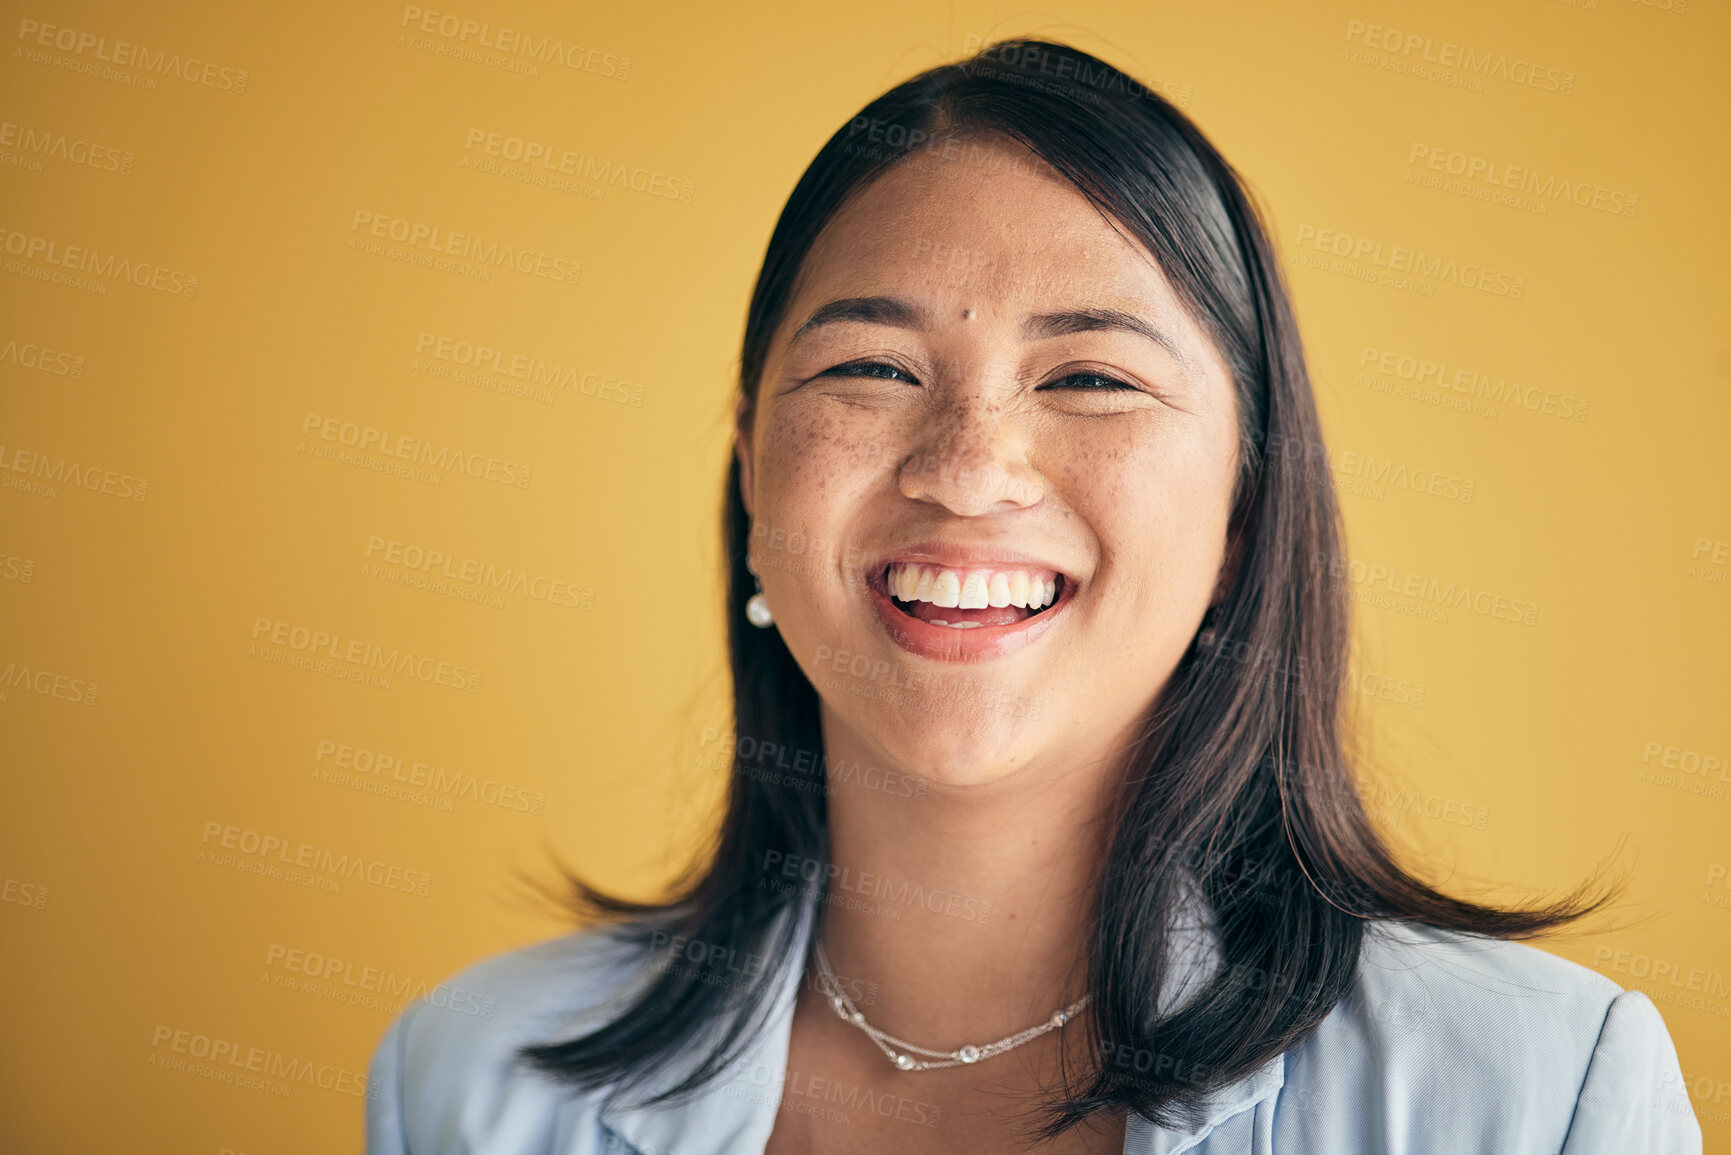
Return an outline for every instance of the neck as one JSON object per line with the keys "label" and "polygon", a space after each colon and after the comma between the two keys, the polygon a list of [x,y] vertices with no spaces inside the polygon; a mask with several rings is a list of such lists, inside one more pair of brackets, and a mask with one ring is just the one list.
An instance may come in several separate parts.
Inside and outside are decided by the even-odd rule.
{"label": "neck", "polygon": [[984,784],[959,787],[920,781],[918,767],[888,767],[826,710],[824,720],[832,874],[822,938],[844,988],[873,1026],[922,1046],[945,1050],[991,1042],[1040,1023],[1085,994],[1084,962],[1093,927],[1097,872],[1106,847],[1115,761],[1106,752],[1059,767],[1026,767]]}

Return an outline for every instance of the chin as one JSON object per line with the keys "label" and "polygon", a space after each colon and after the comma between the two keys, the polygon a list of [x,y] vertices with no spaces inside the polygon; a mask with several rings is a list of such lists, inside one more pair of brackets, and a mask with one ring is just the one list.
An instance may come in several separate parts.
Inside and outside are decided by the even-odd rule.
{"label": "chin", "polygon": [[[906,772],[935,785],[962,787],[984,785],[1006,777],[1026,767],[1033,759],[1038,742],[1024,718],[1003,717],[969,725],[954,715],[946,719],[941,712],[916,711],[911,717],[899,711],[895,717],[872,719],[866,732],[882,727],[872,744],[884,752],[885,758]],[[942,709],[952,711],[967,709],[946,702]]]}

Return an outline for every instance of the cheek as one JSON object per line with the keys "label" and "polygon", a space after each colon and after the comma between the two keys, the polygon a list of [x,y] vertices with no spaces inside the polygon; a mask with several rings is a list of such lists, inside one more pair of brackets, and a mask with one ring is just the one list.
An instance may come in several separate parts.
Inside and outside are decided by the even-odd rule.
{"label": "cheek", "polygon": [[826,510],[840,511],[850,495],[865,490],[899,458],[894,447],[899,443],[893,423],[871,415],[859,415],[835,404],[789,404],[781,411],[772,411],[762,429],[756,464],[758,496],[765,504],[788,510],[801,509],[806,516],[823,517]]}
{"label": "cheek", "polygon": [[1066,469],[1071,504],[1097,535],[1101,558],[1099,577],[1123,584],[1126,610],[1141,615],[1157,608],[1163,615],[1187,610],[1191,602],[1206,598],[1215,583],[1224,554],[1233,478],[1229,441],[1219,436],[1130,439],[1116,445],[1103,440]]}
{"label": "cheek", "polygon": [[[849,534],[853,515],[871,488],[878,455],[848,424],[809,413],[770,414],[759,426],[754,463],[754,494],[752,547],[766,591],[792,615],[797,605],[821,597],[828,577],[850,557]],[[824,588],[804,589],[812,581]]]}
{"label": "cheek", "polygon": [[778,511],[789,511],[810,500],[813,494],[826,489],[844,473],[835,466],[835,436],[822,423],[814,421],[795,421],[779,418],[770,421],[761,429],[756,462],[758,498],[763,512],[776,517]]}

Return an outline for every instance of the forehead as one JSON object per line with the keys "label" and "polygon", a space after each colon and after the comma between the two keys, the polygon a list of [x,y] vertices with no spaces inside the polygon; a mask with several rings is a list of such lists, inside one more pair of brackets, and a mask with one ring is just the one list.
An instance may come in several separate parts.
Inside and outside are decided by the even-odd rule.
{"label": "forehead", "polygon": [[973,303],[1028,309],[1076,305],[1113,306],[1159,317],[1174,313],[1177,299],[1151,254],[1044,161],[1014,142],[997,138],[952,140],[909,156],[850,200],[829,224],[808,256],[801,280],[801,298],[873,291],[965,296]]}

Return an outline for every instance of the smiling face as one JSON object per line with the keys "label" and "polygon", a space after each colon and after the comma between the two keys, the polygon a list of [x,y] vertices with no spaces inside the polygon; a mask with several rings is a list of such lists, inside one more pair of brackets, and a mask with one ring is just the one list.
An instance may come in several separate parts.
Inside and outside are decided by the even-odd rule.
{"label": "smiling face", "polygon": [[1068,182],[1014,143],[974,140],[959,158],[898,164],[842,208],[807,256],[790,306],[773,339],[754,408],[738,429],[742,493],[753,524],[750,556],[786,644],[822,697],[825,740],[942,784],[979,784],[1031,767],[1051,773],[1111,756],[1139,723],[1189,645],[1221,578],[1237,457],[1236,390],[1220,356],[1145,249],[1123,236]]}

